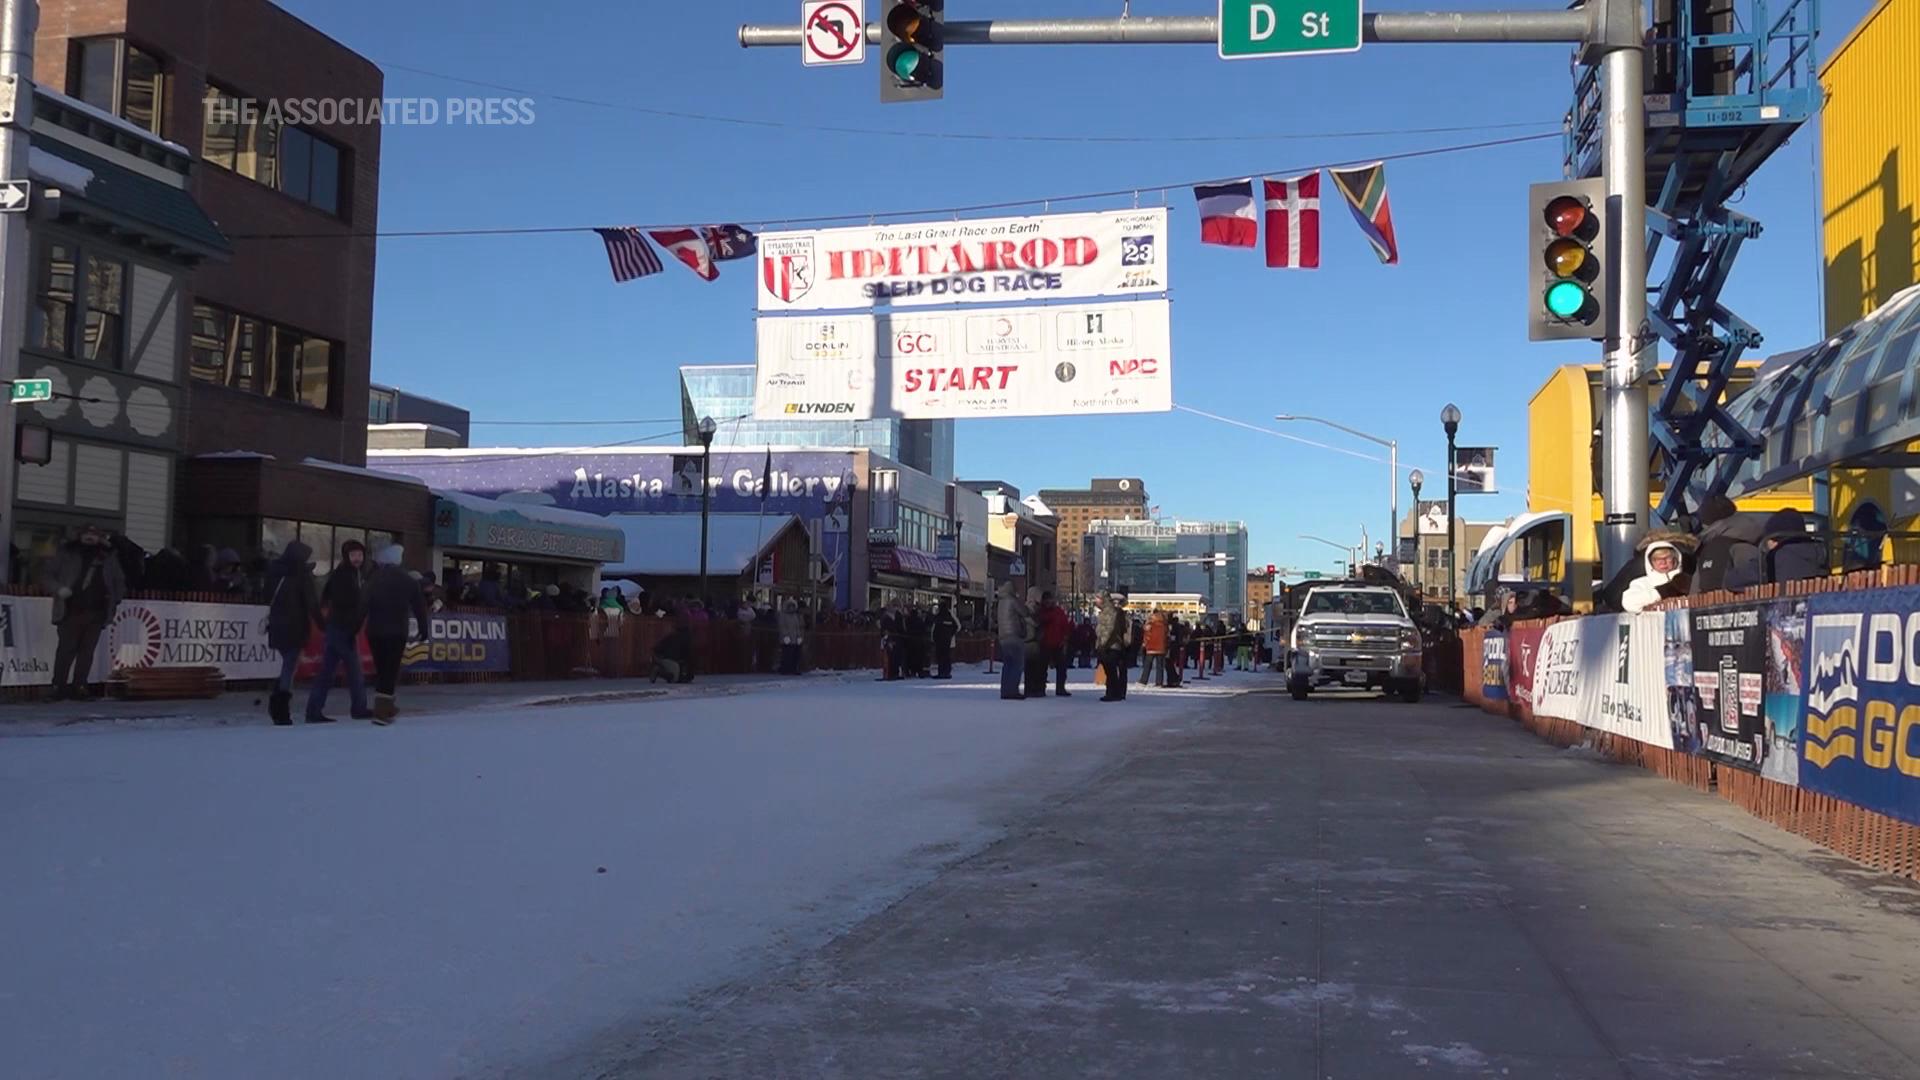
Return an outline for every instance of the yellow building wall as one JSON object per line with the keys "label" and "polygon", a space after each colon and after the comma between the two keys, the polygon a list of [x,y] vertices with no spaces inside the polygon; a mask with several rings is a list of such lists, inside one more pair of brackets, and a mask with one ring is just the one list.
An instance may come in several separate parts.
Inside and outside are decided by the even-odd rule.
{"label": "yellow building wall", "polygon": [[[1882,0],[1832,53],[1820,72],[1826,100],[1821,119],[1823,244],[1825,255],[1825,324],[1829,335],[1877,309],[1897,292],[1920,281],[1920,230],[1915,211],[1920,205],[1920,81],[1920,0]],[[1860,502],[1870,499],[1891,513],[1890,475],[1884,470],[1834,470],[1830,476],[1830,509],[1835,526],[1843,526]],[[1915,523],[1911,516],[1894,527],[1912,529]]]}

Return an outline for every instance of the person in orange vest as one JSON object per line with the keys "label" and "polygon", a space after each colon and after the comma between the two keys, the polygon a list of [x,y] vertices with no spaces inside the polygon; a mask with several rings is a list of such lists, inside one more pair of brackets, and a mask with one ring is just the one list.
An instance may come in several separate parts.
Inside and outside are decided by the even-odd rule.
{"label": "person in orange vest", "polygon": [[1143,653],[1145,658],[1142,668],[1141,687],[1150,685],[1165,687],[1167,677],[1168,624],[1166,612],[1155,610],[1149,618],[1143,634]]}

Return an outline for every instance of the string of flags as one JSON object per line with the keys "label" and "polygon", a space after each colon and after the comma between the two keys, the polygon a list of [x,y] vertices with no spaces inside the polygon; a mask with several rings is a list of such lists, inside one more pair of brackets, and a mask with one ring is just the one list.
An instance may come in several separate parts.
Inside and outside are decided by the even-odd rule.
{"label": "string of flags", "polygon": [[[1320,266],[1321,173],[1317,170],[1299,176],[1263,179],[1267,265],[1272,268],[1314,269]],[[1357,167],[1326,170],[1382,264],[1397,265],[1399,258],[1382,162]],[[1252,177],[1236,181],[1194,187],[1194,195],[1200,211],[1202,244],[1256,248],[1261,226],[1256,211]]]}
{"label": "string of flags", "polygon": [[646,230],[631,226],[598,228],[593,230],[604,241],[615,282],[622,283],[661,272],[665,267],[653,245],[657,244],[705,281],[715,281],[719,275],[718,263],[753,256],[757,250],[757,235],[739,225],[729,224],[668,229]]}
{"label": "string of flags", "polygon": [[[665,268],[655,244],[707,282],[718,279],[719,263],[755,256],[759,237],[739,224],[729,224],[645,230],[634,226],[594,228],[604,242],[616,284],[659,273]],[[1317,269],[1321,262],[1321,170],[1292,177],[1262,177],[1266,266],[1283,269]],[[1382,161],[1365,166],[1325,169],[1381,263],[1393,265],[1400,261]],[[1262,224],[1256,210],[1253,177],[1194,187],[1203,244],[1242,248],[1259,247]]]}

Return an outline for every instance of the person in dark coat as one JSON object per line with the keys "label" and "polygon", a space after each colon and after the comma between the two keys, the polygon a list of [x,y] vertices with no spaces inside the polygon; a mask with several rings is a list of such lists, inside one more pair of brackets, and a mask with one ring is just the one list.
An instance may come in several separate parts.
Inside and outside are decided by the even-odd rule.
{"label": "person in dark coat", "polygon": [[1805,516],[1796,508],[1782,508],[1768,517],[1762,546],[1766,582],[1788,582],[1828,576],[1828,556],[1826,542],[1807,533]]}
{"label": "person in dark coat", "polygon": [[308,723],[329,723],[333,721],[323,713],[337,667],[344,664],[350,696],[351,716],[355,719],[373,719],[373,713],[368,707],[362,667],[357,645],[357,637],[365,621],[365,546],[358,541],[350,540],[341,546],[341,561],[329,575],[322,593],[325,644],[321,665],[308,697],[304,716]]}
{"label": "person in dark coat", "polygon": [[[1722,494],[1705,499],[1697,515],[1701,528],[1698,532],[1691,587],[1695,595],[1757,584],[1764,572],[1760,544],[1766,526],[1765,515],[1739,512],[1730,499]],[[1637,563],[1631,567],[1636,571],[1640,568]]]}
{"label": "person in dark coat", "polygon": [[90,699],[89,673],[101,634],[110,623],[126,592],[124,574],[103,530],[87,525],[75,540],[65,544],[51,562],[45,587],[53,594],[52,617],[57,639],[52,684],[52,699]]}
{"label": "person in dark coat", "polygon": [[952,677],[954,641],[961,627],[953,612],[950,600],[943,598],[939,603],[938,609],[931,621],[931,630],[936,670],[934,678],[949,681]]}
{"label": "person in dark coat", "polygon": [[191,569],[183,555],[173,547],[167,547],[149,557],[145,570],[145,588],[159,592],[185,592],[190,590],[192,582]]}
{"label": "person in dark coat", "polygon": [[398,543],[383,548],[375,557],[376,566],[364,583],[367,637],[375,668],[375,696],[372,720],[376,725],[389,726],[398,714],[396,699],[397,682],[409,637],[415,637],[423,643],[429,639],[429,618],[423,594],[416,579],[401,565],[405,549]]}
{"label": "person in dark coat", "polygon": [[269,698],[269,715],[276,726],[291,726],[290,704],[292,685],[300,656],[313,631],[324,626],[311,563],[312,553],[309,545],[294,540],[270,565],[268,591],[269,599],[268,642],[281,655],[281,669],[276,685]]}
{"label": "person in dark coat", "polygon": [[924,612],[917,606],[912,606],[906,612],[902,620],[903,651],[904,657],[904,675],[911,677],[923,677],[927,674],[928,662],[926,646],[928,628]]}

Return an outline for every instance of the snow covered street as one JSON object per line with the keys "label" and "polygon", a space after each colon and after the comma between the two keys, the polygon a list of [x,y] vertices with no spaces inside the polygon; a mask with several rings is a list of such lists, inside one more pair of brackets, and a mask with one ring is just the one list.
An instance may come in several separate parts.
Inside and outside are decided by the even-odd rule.
{"label": "snow covered street", "polygon": [[1272,676],[1245,675],[1107,706],[1089,681],[1069,700],[1002,702],[982,675],[947,683],[808,682],[728,698],[485,710],[404,718],[397,727],[191,729],[0,738],[0,863],[7,881],[0,893],[0,1040],[9,1077],[478,1077],[551,1058],[603,1030],[648,1022],[701,991],[818,945],[994,839],[1008,822],[1115,760],[1132,734],[1192,719],[1223,694],[1273,686]]}

